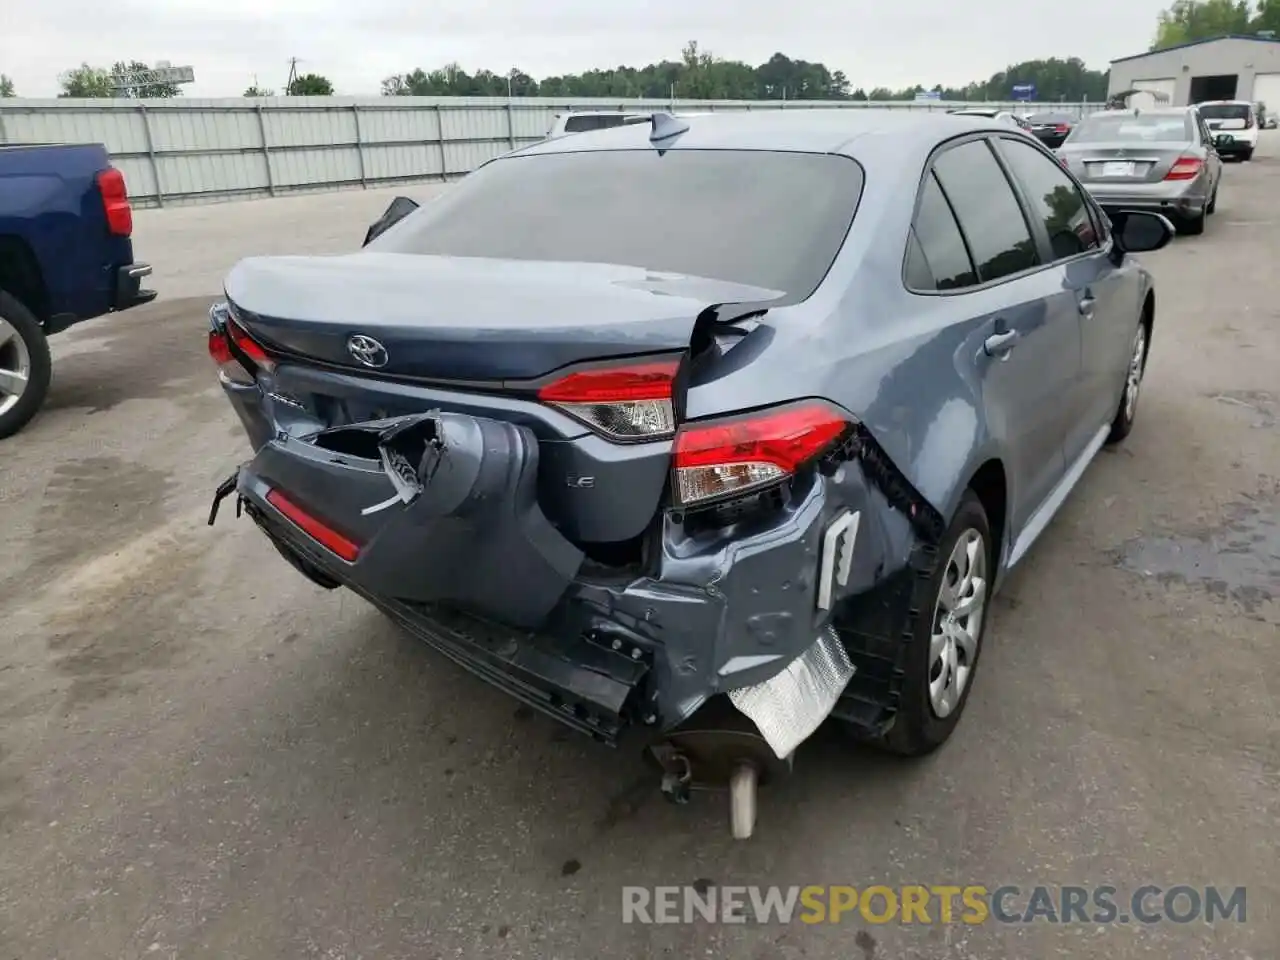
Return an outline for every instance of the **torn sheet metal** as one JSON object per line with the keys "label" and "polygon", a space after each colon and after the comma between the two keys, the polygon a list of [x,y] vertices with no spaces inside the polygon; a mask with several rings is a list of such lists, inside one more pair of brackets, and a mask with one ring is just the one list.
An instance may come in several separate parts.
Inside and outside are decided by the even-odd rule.
{"label": "torn sheet metal", "polygon": [[840,695],[854,674],[855,669],[836,631],[828,626],[821,632],[813,645],[775,676],[758,684],[730,691],[729,697],[734,706],[754,722],[762,735],[779,758],[787,757],[818,728],[830,713]]}

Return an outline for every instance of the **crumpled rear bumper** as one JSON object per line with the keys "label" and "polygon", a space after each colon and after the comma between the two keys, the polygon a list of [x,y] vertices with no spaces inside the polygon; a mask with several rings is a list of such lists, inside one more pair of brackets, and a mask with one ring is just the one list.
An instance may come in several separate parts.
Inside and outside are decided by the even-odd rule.
{"label": "crumpled rear bumper", "polygon": [[[657,549],[642,575],[599,575],[581,570],[582,555],[540,516],[532,486],[538,445],[510,424],[450,413],[425,418],[443,442],[419,476],[430,475],[417,492],[398,490],[390,469],[365,449],[283,435],[269,441],[235,475],[237,500],[289,561],[322,586],[347,585],[444,655],[527,704],[599,740],[614,744],[630,728],[669,731],[717,695],[734,693],[740,709],[789,714],[785,700],[807,685],[825,690],[824,717],[855,670],[845,651],[822,646],[846,628],[854,638],[859,624],[840,620],[859,600],[869,619],[905,614],[906,594],[880,591],[908,563],[917,539],[911,520],[868,481],[861,461],[839,457],[779,494],[769,509],[728,528],[708,527],[676,512],[663,513]],[[271,502],[271,489],[280,489],[322,514],[363,546],[355,562],[341,560]],[[769,740],[780,755],[798,732],[806,735],[815,718],[790,712],[797,720]],[[386,423],[347,428],[384,432]],[[499,449],[486,468],[483,453]]]}

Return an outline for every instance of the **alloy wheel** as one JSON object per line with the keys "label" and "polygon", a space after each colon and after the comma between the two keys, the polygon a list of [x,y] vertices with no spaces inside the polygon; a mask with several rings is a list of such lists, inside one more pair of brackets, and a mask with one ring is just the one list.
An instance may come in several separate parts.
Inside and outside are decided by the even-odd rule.
{"label": "alloy wheel", "polygon": [[1139,396],[1144,369],[1144,364],[1146,344],[1146,327],[1140,324],[1135,338],[1133,350],[1126,380],[1124,413],[1126,421],[1131,421],[1134,416]]}
{"label": "alloy wheel", "polygon": [[976,661],[988,591],[987,552],[984,536],[977,530],[969,528],[960,535],[948,560],[936,600],[930,644],[928,677],[930,704],[936,718],[945,719],[959,706]]}
{"label": "alloy wheel", "polygon": [[30,380],[32,361],[29,347],[13,326],[0,317],[0,415],[7,413],[18,404],[25,392]]}

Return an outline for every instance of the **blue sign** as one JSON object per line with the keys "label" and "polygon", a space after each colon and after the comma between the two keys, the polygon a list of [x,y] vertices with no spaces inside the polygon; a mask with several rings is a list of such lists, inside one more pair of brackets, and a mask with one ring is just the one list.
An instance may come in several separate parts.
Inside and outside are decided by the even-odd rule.
{"label": "blue sign", "polygon": [[1018,84],[1012,86],[1012,95],[1014,100],[1019,101],[1033,101],[1036,96],[1036,86],[1033,84]]}
{"label": "blue sign", "polygon": [[914,99],[918,101],[929,100],[941,100],[941,92],[936,90],[928,90],[926,91],[920,91],[916,93]]}

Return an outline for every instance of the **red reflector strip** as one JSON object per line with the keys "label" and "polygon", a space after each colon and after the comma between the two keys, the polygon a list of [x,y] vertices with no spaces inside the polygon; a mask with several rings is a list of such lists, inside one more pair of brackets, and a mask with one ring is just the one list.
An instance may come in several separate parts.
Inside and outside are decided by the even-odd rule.
{"label": "red reflector strip", "polygon": [[279,490],[273,489],[265,496],[268,502],[296,526],[318,543],[348,563],[353,563],[358,557],[360,550],[359,546],[335,531],[297,505]]}

